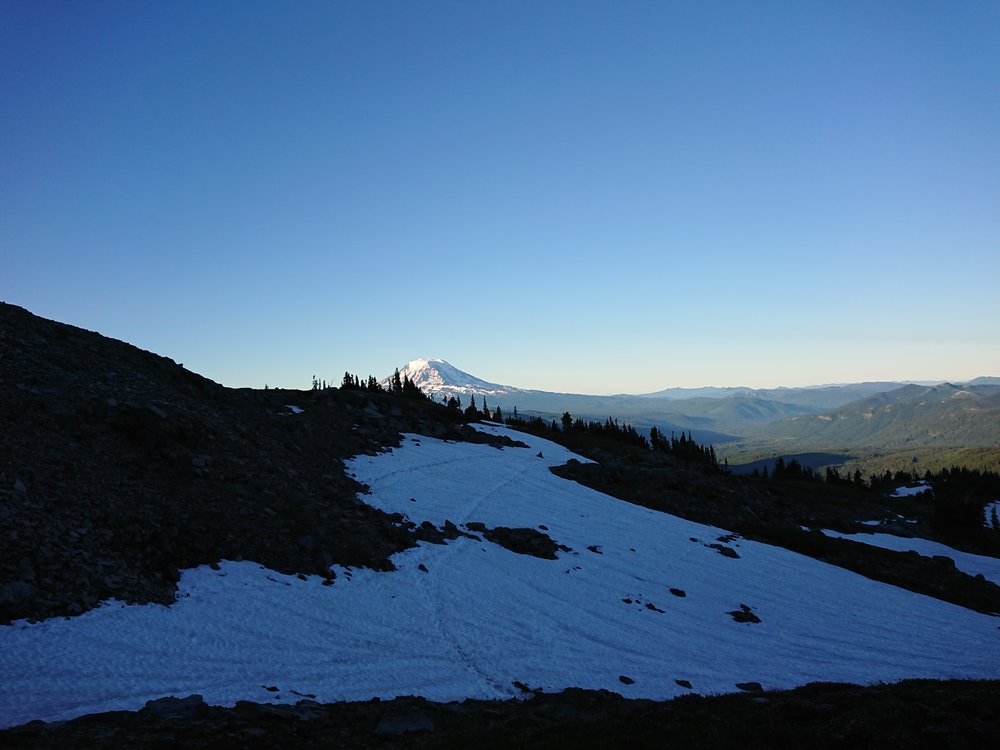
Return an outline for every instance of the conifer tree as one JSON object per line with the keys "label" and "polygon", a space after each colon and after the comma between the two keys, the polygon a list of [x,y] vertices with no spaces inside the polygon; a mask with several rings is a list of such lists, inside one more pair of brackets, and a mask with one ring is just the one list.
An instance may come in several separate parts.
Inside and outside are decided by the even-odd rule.
{"label": "conifer tree", "polygon": [[480,413],[476,405],[475,394],[470,394],[470,403],[464,412],[467,419],[474,420],[478,420],[480,417]]}

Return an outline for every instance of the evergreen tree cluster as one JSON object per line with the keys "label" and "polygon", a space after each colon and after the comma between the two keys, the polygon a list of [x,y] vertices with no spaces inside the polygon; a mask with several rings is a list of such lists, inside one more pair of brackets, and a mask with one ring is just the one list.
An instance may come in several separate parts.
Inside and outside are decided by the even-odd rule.
{"label": "evergreen tree cluster", "polygon": [[807,467],[802,467],[794,457],[787,462],[779,456],[770,475],[766,469],[761,473],[755,470],[750,475],[775,480],[796,480],[819,481],[856,487],[882,493],[888,493],[919,480],[927,481],[934,504],[934,523],[941,530],[957,533],[981,529],[984,525],[984,509],[987,504],[1000,498],[1000,474],[989,470],[973,469],[957,466],[936,472],[926,471],[922,477],[915,472],[886,470],[883,474],[872,474],[866,482],[858,469],[848,477],[842,477],[837,469],[828,466],[825,477]]}
{"label": "evergreen tree cluster", "polygon": [[[345,372],[341,382],[340,389],[345,390],[365,391],[375,393],[385,393],[406,398],[417,399],[423,399],[427,398],[417,385],[412,382],[408,376],[401,377],[397,367],[387,388],[383,388],[374,376],[370,375],[364,380],[349,372]],[[319,390],[327,389],[326,381],[318,381],[314,375],[313,380],[313,390]]]}
{"label": "evergreen tree cluster", "polygon": [[463,411],[460,396],[454,395],[443,399],[442,403],[449,409],[457,412],[461,412],[469,421],[492,421],[503,424],[505,421],[504,416],[499,406],[490,411],[484,395],[481,409],[476,403],[475,394],[471,394],[469,404]]}
{"label": "evergreen tree cluster", "polygon": [[672,431],[669,441],[663,433],[654,426],[650,429],[650,445],[652,450],[663,452],[689,462],[703,464],[718,469],[718,462],[714,447],[710,445],[704,446],[697,443],[692,437],[689,430],[686,436],[682,430],[679,438]]}
{"label": "evergreen tree cluster", "polygon": [[515,408],[513,419],[508,418],[508,424],[522,428],[526,427],[533,432],[541,430],[551,433],[563,433],[567,435],[593,438],[627,447],[649,449],[649,445],[645,437],[638,433],[632,425],[619,423],[616,419],[608,418],[604,421],[586,421],[578,417],[574,419],[569,412],[565,412],[559,421],[553,420],[547,423],[537,416],[527,421],[517,416]]}
{"label": "evergreen tree cluster", "polygon": [[519,416],[515,407],[511,415],[506,416],[505,423],[509,426],[544,437],[551,436],[558,441],[558,433],[574,442],[590,442],[616,446],[628,450],[655,451],[665,453],[682,460],[712,468],[719,468],[713,446],[701,446],[688,434],[677,437],[673,434],[669,440],[655,427],[651,428],[649,440],[630,425],[611,418],[601,421],[588,421],[565,412],[559,420],[546,421],[537,416],[526,419]]}
{"label": "evergreen tree cluster", "polygon": [[838,468],[834,467],[827,467],[825,473],[825,481],[830,484],[836,484],[850,486],[867,487],[859,469],[855,471],[853,475],[841,476]]}
{"label": "evergreen tree cluster", "polygon": [[327,390],[333,387],[332,380],[329,385],[325,379],[320,379],[314,374],[311,381],[311,390],[317,391],[322,390]]}
{"label": "evergreen tree cluster", "polygon": [[782,457],[778,457],[775,462],[771,478],[777,480],[799,480],[820,481],[821,477],[809,466],[803,467],[799,461],[793,457],[786,463]]}
{"label": "evergreen tree cluster", "polygon": [[364,381],[357,376],[345,371],[340,387],[342,390],[355,390],[371,392],[383,392],[383,390],[374,376],[370,375]]}
{"label": "evergreen tree cluster", "polygon": [[916,472],[898,471],[894,473],[888,470],[882,475],[871,474],[867,486],[879,491],[890,492],[903,485],[910,484],[919,480],[923,480],[932,486],[935,497],[939,500],[943,497],[953,499],[965,496],[975,498],[983,504],[988,501],[1000,498],[1000,474],[991,470],[973,469],[965,467],[955,466],[935,472],[927,469],[922,476]]}
{"label": "evergreen tree cluster", "polygon": [[882,474],[871,474],[868,479],[867,483],[868,487],[878,491],[891,491],[900,486],[919,480],[920,476],[913,472],[901,470],[894,472],[887,470]]}
{"label": "evergreen tree cluster", "polygon": [[824,482],[846,486],[855,486],[861,488],[872,488],[881,489],[883,480],[895,487],[913,480],[909,473],[901,473],[903,477],[894,480],[891,472],[887,472],[886,477],[877,477],[873,475],[867,484],[858,469],[852,475],[842,476],[836,467],[827,467],[825,473],[821,473],[808,466],[803,466],[796,458],[792,457],[786,462],[784,457],[778,457],[771,472],[765,467],[761,470],[755,469],[750,473],[751,477],[757,478],[794,481],[798,480]]}
{"label": "evergreen tree cluster", "polygon": [[970,469],[963,467],[954,467],[934,473],[927,471],[923,478],[933,486],[935,524],[945,530],[959,532],[964,530],[979,529],[984,526],[984,509],[987,503],[1000,498],[1000,474],[988,470]]}

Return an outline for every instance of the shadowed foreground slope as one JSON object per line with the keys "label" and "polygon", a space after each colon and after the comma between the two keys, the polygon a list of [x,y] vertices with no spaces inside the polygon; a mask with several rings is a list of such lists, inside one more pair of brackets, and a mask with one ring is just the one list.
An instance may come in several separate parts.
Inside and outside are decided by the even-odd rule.
{"label": "shadowed foreground slope", "polygon": [[45,320],[17,307],[0,303],[0,535],[4,551],[0,564],[0,621],[78,614],[109,598],[138,602],[172,602],[180,570],[224,559],[253,560],[281,572],[326,575],[332,563],[390,569],[389,555],[413,545],[421,535],[356,499],[363,486],[344,475],[342,459],[399,443],[399,429],[480,441],[482,437],[430,404],[364,392],[227,389],[183,368],[174,361],[72,326]]}
{"label": "shadowed foreground slope", "polygon": [[0,733],[0,744],[10,748],[85,747],[101,748],[181,746],[191,748],[273,747],[412,748],[547,748],[559,746],[585,748],[699,748],[706,750],[765,747],[962,749],[994,746],[1000,738],[1000,683],[993,681],[948,681],[910,680],[895,684],[866,687],[821,682],[789,691],[724,695],[705,698],[694,695],[665,702],[627,700],[613,693],[573,690],[554,695],[540,694],[527,701],[433,703],[417,698],[321,705],[307,700],[291,707],[241,703],[231,710],[208,706],[196,698],[153,701],[143,711],[106,713],[50,725],[37,722]]}

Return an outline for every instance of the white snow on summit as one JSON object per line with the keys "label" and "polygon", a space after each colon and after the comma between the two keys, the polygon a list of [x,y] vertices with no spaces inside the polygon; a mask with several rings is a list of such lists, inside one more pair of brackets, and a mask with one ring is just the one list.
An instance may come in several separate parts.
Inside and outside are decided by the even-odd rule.
{"label": "white snow on summit", "polygon": [[[765,689],[790,687],[818,680],[866,683],[915,677],[1000,679],[1000,636],[996,618],[881,583],[789,551],[727,535],[724,531],[623,502],[552,474],[548,469],[574,457],[565,448],[535,437],[492,425],[482,429],[522,441],[527,448],[448,442],[411,434],[390,453],[352,458],[347,469],[372,489],[358,500],[440,526],[448,519],[468,534],[442,545],[425,543],[393,556],[395,572],[335,568],[335,583],[276,573],[247,560],[183,571],[174,605],[126,605],[115,600],[77,617],[0,626],[0,726],[141,707],[150,699],[199,693],[211,704],[232,705],[239,700],[294,703],[308,694],[323,702],[416,695],[439,701],[522,696],[514,681],[549,692],[568,687],[603,688],[628,696],[662,699],[688,693],[736,692],[738,682],[760,682]],[[541,530],[563,547],[552,560],[518,554],[485,539],[472,523]],[[711,544],[729,546],[739,557],[721,555]],[[751,612],[760,622],[737,621]]]}
{"label": "white snow on summit", "polygon": [[[401,378],[406,376],[426,394],[439,400],[443,397],[459,395],[493,396],[506,395],[523,391],[523,389],[492,383],[476,377],[459,369],[442,359],[436,358],[421,358],[409,362],[399,370]],[[390,382],[391,378],[387,378],[380,383],[384,387]]]}

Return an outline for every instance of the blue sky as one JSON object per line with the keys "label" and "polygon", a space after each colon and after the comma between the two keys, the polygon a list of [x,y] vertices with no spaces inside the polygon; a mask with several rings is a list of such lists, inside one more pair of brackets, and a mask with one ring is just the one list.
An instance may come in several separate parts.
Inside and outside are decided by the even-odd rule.
{"label": "blue sky", "polygon": [[1000,7],[996,2],[350,2],[66,3],[1,0],[0,28],[0,298],[41,315],[105,333],[167,356],[227,385],[308,387],[312,374],[337,381],[344,370],[381,376],[412,358],[437,355],[487,380],[549,390],[606,393],[713,384],[767,386],[883,379],[962,379],[1000,373]]}

